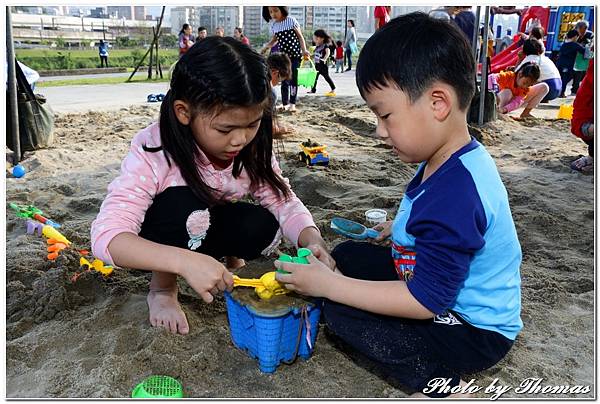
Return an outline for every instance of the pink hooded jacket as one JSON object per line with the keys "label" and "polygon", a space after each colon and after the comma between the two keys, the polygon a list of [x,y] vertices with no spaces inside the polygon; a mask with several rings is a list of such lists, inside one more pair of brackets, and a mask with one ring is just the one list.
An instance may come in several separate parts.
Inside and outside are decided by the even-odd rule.
{"label": "pink hooded jacket", "polygon": [[[186,184],[177,166],[173,162],[169,168],[163,152],[150,153],[143,150],[142,145],[149,147],[161,147],[159,124],[154,123],[141,131],[132,139],[130,151],[121,164],[121,174],[109,184],[107,197],[102,203],[99,214],[92,224],[91,231],[92,250],[95,257],[112,264],[114,262],[108,250],[109,243],[117,235],[125,232],[138,234],[147,211],[156,195],[173,186],[181,186]],[[236,179],[232,174],[233,164],[222,170],[216,170],[204,154],[200,152],[200,164],[205,184],[221,192],[217,196],[229,201],[238,200],[250,195],[262,206],[270,211],[278,221],[284,237],[297,246],[300,232],[307,227],[316,227],[311,214],[295,194],[291,191],[291,198],[287,200],[279,197],[268,185],[264,184],[250,193],[250,180],[244,168]],[[275,173],[281,176],[281,169],[273,156],[272,166]],[[284,181],[289,188],[289,181],[284,177]]]}

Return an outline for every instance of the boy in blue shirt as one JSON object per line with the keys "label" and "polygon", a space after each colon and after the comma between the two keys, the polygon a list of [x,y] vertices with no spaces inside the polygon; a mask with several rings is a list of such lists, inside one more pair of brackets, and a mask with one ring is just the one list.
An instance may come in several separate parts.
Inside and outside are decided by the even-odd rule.
{"label": "boy in blue shirt", "polygon": [[565,98],[565,92],[567,85],[573,78],[575,60],[578,53],[584,56],[586,48],[576,41],[580,34],[574,29],[567,32],[565,39],[559,51],[558,59],[556,65],[560,73],[562,81],[562,88],[559,97],[561,98]]}
{"label": "boy in blue shirt", "polygon": [[406,190],[395,219],[380,226],[381,240],[391,235],[392,247],[361,242],[344,242],[331,251],[337,266],[334,271],[310,256],[310,266],[276,262],[276,266],[291,273],[276,276],[289,288],[303,294],[325,298],[324,317],[329,329],[351,347],[371,359],[387,374],[419,394],[435,397],[449,396],[448,390],[431,388],[441,377],[448,381],[446,388],[466,384],[459,377],[491,367],[507,354],[521,328],[520,265],[522,256],[505,189],[493,160],[484,147],[469,135],[466,116],[474,91],[475,64],[469,44],[460,30],[448,22],[434,19],[421,12],[397,17],[375,33],[366,43],[357,66],[357,84],[362,96],[378,118],[377,133],[405,163],[421,163]]}

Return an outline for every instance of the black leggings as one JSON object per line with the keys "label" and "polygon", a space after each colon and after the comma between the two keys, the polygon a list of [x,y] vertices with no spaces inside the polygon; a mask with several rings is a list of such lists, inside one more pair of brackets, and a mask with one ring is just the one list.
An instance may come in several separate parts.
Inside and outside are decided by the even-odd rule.
{"label": "black leggings", "polygon": [[311,91],[316,93],[317,84],[320,74],[326,80],[333,92],[335,89],[335,85],[329,74],[328,70],[328,66],[326,63],[320,62],[315,65],[317,72],[317,73],[314,84]]}
{"label": "black leggings", "polygon": [[298,87],[298,69],[300,65],[301,59],[299,58],[294,58],[290,57],[291,62],[292,78],[289,80],[284,80],[281,84],[282,105],[287,105],[288,103],[292,104],[296,104],[297,95]]}
{"label": "black leggings", "polygon": [[139,235],[148,240],[167,245],[188,249],[191,236],[188,232],[189,216],[194,212],[208,210],[210,217],[210,225],[200,246],[194,250],[217,259],[227,256],[232,256],[249,260],[258,258],[265,249],[273,242],[279,227],[277,220],[270,212],[263,207],[241,202],[229,203],[209,207],[194,195],[189,187],[185,186],[169,187],[154,198],[153,203],[147,211]]}
{"label": "black leggings", "polygon": [[[404,385],[416,391],[422,391],[433,378],[446,378],[451,380],[449,387],[459,385],[461,374],[477,372],[491,367],[507,354],[513,342],[499,333],[478,328],[469,324],[456,313],[452,312],[426,320],[417,320],[379,315],[327,300],[324,305],[325,320],[330,330],[352,348],[373,361],[376,366],[387,375]],[[362,242],[347,241],[337,246],[332,252],[332,256],[336,261],[338,269],[348,277],[367,280],[384,281],[399,280],[391,256],[390,248]],[[432,392],[426,394],[431,397],[441,397],[449,395]]]}

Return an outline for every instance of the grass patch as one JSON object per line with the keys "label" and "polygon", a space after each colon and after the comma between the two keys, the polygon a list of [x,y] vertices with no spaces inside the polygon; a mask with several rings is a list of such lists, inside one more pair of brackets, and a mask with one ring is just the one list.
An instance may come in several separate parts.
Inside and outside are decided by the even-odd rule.
{"label": "grass patch", "polygon": [[[36,82],[36,88],[47,87],[65,86],[84,85],[114,84],[119,84],[126,83],[127,77],[107,77],[103,78],[86,78],[44,81]],[[149,83],[168,82],[169,80],[163,72],[164,79],[155,79],[149,80],[146,78],[134,77],[130,83]]]}

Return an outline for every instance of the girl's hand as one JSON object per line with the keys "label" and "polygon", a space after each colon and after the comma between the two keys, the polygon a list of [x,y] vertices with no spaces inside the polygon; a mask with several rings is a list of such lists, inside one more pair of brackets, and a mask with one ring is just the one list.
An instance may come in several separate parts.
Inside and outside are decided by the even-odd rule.
{"label": "girl's hand", "polygon": [[310,58],[310,53],[307,49],[303,50],[303,55],[305,60],[311,59]]}
{"label": "girl's hand", "polygon": [[289,274],[276,273],[276,279],[280,282],[284,284],[287,289],[292,290],[304,295],[318,297],[327,297],[328,292],[340,275],[332,271],[323,263],[312,255],[308,257],[309,264],[297,264],[279,261],[275,261],[275,267],[291,273]]}
{"label": "girl's hand", "polygon": [[193,289],[195,290],[206,303],[210,303],[214,300],[214,296],[220,292],[227,290],[231,290],[233,286],[233,277],[222,263],[209,256],[190,251],[186,251],[180,259],[178,264],[179,272]]}
{"label": "girl's hand", "polygon": [[306,248],[310,249],[314,256],[321,262],[326,265],[329,269],[334,270],[336,267],[336,263],[327,250],[323,245],[319,244],[309,244]]}

